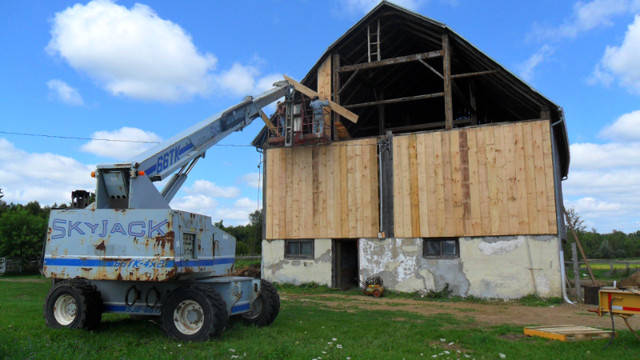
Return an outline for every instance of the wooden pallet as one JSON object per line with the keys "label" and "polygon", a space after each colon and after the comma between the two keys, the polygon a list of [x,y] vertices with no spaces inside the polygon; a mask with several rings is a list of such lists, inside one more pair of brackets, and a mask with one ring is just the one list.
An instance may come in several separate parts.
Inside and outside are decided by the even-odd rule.
{"label": "wooden pallet", "polygon": [[535,336],[564,341],[589,340],[594,339],[609,338],[612,331],[583,326],[567,325],[557,325],[555,326],[549,326],[527,327],[524,328],[524,334],[528,336]]}

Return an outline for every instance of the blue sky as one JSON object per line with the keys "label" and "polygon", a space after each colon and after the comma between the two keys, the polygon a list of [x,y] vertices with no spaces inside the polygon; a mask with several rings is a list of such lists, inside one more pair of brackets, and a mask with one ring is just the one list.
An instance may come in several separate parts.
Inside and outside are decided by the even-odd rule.
{"label": "blue sky", "polygon": [[[148,2],[116,1],[0,1],[0,185],[8,202],[24,203],[35,200],[43,204],[68,202],[71,190],[95,187],[89,173],[98,164],[127,161],[150,144],[87,140],[93,138],[156,141],[166,139],[195,123],[240,101],[246,95],[255,95],[265,90],[284,73],[300,80],[328,47],[378,3],[366,0],[294,1],[277,0],[193,2],[159,1]],[[640,229],[640,18],[640,0],[538,1],[402,0],[397,4],[443,23],[564,108],[571,145],[571,169],[564,184],[565,204],[576,209],[587,225],[605,233],[614,229],[630,232]],[[175,208],[209,214],[215,222],[223,218],[225,224],[247,223],[249,213],[258,208],[260,155],[248,144],[262,126],[258,120],[243,131],[230,136],[208,151],[171,204]],[[81,138],[77,139],[26,136],[13,133],[28,133]]]}

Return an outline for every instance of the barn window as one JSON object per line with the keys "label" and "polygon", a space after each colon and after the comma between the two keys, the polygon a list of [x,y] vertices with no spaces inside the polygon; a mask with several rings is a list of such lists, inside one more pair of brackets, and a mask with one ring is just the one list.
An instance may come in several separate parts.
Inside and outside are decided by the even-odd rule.
{"label": "barn window", "polygon": [[459,258],[459,242],[457,238],[424,238],[423,241],[423,257],[428,258]]}
{"label": "barn window", "polygon": [[285,258],[294,259],[314,259],[314,251],[313,240],[285,240]]}

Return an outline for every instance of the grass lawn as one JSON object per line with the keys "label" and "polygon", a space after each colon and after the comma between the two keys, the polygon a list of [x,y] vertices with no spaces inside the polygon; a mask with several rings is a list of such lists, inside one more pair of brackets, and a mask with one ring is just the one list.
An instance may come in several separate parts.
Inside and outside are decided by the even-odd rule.
{"label": "grass lawn", "polygon": [[459,318],[445,313],[429,316],[422,316],[401,311],[374,311],[347,307],[329,307],[306,301],[304,296],[286,296],[293,289],[281,288],[282,306],[279,316],[271,326],[264,328],[248,327],[237,321],[230,323],[222,338],[203,343],[182,343],[168,339],[158,325],[148,320],[134,320],[122,315],[104,314],[101,328],[92,332],[81,330],[53,330],[46,327],[42,314],[44,300],[50,285],[49,281],[36,276],[0,278],[0,359],[259,359],[454,359],[501,359],[500,353],[507,359],[638,359],[640,344],[629,331],[620,331],[613,344],[607,350],[601,350],[608,341],[597,340],[566,343],[537,338],[522,337],[522,327],[510,326],[485,326],[476,322],[471,311]]}

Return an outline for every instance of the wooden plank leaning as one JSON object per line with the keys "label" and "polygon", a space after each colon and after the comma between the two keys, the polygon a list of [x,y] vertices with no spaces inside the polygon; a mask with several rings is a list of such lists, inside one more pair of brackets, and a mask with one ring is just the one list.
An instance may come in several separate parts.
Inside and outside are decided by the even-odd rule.
{"label": "wooden plank leaning", "polygon": [[584,251],[581,243],[573,226],[570,221],[568,214],[566,210],[563,205],[563,211],[568,224],[570,229],[571,229],[574,239],[577,245],[585,263],[585,265],[590,276],[593,285],[596,285],[596,280],[591,268],[591,267]]}

